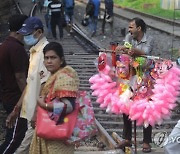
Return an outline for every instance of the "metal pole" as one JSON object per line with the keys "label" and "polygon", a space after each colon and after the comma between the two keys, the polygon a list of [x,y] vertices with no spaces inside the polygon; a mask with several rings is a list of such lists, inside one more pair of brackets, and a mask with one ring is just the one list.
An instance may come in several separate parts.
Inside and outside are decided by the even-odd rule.
{"label": "metal pole", "polygon": [[136,119],[134,122],[134,140],[135,150],[135,154],[137,154],[137,147],[136,134]]}
{"label": "metal pole", "polygon": [[171,60],[173,60],[174,47],[174,43],[175,33],[174,35],[175,27],[175,0],[174,1],[174,6],[173,19],[173,26],[172,24],[173,28],[172,31],[173,29],[172,36],[172,46],[171,49],[172,47],[171,52]]}

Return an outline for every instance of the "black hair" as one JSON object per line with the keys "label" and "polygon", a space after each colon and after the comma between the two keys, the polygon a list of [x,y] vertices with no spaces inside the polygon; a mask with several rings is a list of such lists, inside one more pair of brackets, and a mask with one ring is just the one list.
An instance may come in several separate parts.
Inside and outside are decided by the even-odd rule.
{"label": "black hair", "polygon": [[137,17],[130,20],[132,21],[130,22],[135,21],[135,23],[137,27],[141,27],[141,29],[145,34],[146,30],[147,27],[145,22],[143,22],[145,21],[140,18]]}
{"label": "black hair", "polygon": [[22,29],[22,26],[24,22],[28,17],[29,16],[18,14],[14,15],[12,15],[9,19],[8,24],[9,22],[9,29],[11,32],[15,32],[18,31],[21,27]]}
{"label": "black hair", "polygon": [[52,42],[48,43],[44,48],[43,51],[44,55],[45,55],[47,51],[52,50],[58,55],[61,60],[63,60],[63,62],[61,66],[61,67],[65,67],[67,65],[64,57],[64,52],[61,44],[56,42]]}

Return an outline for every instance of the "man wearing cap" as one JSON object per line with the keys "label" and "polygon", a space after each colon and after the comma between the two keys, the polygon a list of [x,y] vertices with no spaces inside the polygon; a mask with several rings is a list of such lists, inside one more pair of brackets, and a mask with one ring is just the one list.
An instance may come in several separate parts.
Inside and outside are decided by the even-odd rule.
{"label": "man wearing cap", "polygon": [[33,118],[36,106],[37,98],[39,95],[41,84],[42,84],[46,81],[49,76],[49,73],[45,67],[43,63],[44,59],[43,53],[43,49],[48,43],[47,39],[44,37],[43,32],[43,25],[40,19],[36,17],[29,17],[24,23],[22,27],[18,32],[24,36],[24,41],[27,45],[32,46],[30,49],[30,61],[27,80],[27,85],[20,100],[18,101],[18,105],[20,106],[22,105],[20,116],[28,120],[28,129],[26,133],[25,137],[20,146],[15,153],[18,154],[25,154],[29,153],[29,149],[34,129],[31,126],[30,122]]}
{"label": "man wearing cap", "polygon": [[14,153],[21,143],[25,135],[25,133],[27,129],[27,120],[19,117],[19,108],[17,105],[17,103],[23,91],[26,86],[26,80],[28,68],[28,56],[24,48],[23,41],[23,36],[17,32],[22,26],[22,25],[27,18],[27,16],[25,15],[14,15],[9,18],[9,28],[10,32],[8,37],[5,40],[0,47],[0,69],[2,89],[2,100],[3,106],[8,116],[9,117],[13,115],[15,116],[13,124],[12,122],[11,124],[8,118],[6,120],[6,131],[5,140],[0,146],[0,154],[5,153],[9,154],[10,153]]}

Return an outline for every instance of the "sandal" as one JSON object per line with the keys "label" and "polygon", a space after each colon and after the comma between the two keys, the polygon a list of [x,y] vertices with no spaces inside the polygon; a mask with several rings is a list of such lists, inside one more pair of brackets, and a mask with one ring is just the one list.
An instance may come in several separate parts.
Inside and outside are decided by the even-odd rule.
{"label": "sandal", "polygon": [[152,151],[151,148],[150,144],[146,143],[143,143],[143,147],[142,152],[145,153],[150,153]]}
{"label": "sandal", "polygon": [[125,140],[121,141],[118,145],[118,148],[123,149],[125,147],[131,147],[132,145],[131,141],[127,140]]}

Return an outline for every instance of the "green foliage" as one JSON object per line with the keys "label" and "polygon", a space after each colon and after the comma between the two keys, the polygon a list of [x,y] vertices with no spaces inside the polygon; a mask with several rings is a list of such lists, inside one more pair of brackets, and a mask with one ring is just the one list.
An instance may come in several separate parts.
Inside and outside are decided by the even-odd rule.
{"label": "green foliage", "polygon": [[173,10],[165,10],[161,8],[160,7],[160,0],[114,0],[114,3],[123,7],[131,8],[146,13],[162,17],[169,19],[180,19],[180,10],[175,11]]}
{"label": "green foliage", "polygon": [[179,56],[179,50],[176,48],[172,48],[169,50],[172,56],[171,59],[176,60]]}

